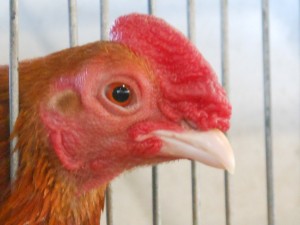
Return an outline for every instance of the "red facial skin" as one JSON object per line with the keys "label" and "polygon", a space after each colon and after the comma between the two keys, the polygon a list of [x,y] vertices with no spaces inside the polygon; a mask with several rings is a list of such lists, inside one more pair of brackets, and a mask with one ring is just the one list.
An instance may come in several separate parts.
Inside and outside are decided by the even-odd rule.
{"label": "red facial skin", "polygon": [[[142,141],[138,140],[139,135],[147,134],[155,130],[174,130],[179,132],[183,130],[182,121],[193,124],[194,128],[205,130],[216,128],[223,130],[228,129],[231,110],[224,91],[218,83],[214,73],[204,59],[184,37],[159,19],[149,17],[148,21],[133,14],[130,18],[120,19],[112,30],[113,40],[126,45],[114,44],[120,48],[117,52],[107,47],[105,54],[101,53],[96,57],[86,61],[73,72],[75,76],[62,78],[55,81],[51,87],[48,97],[41,106],[41,118],[48,131],[51,143],[55,152],[65,168],[75,174],[83,190],[88,190],[96,186],[106,183],[122,172],[137,166],[157,163],[174,159],[160,154],[161,141],[154,137]],[[123,83],[131,87],[133,96],[130,104],[125,107],[118,105],[107,98],[106,93],[107,87],[114,83]],[[60,105],[67,97],[72,98],[74,103],[62,108]],[[136,23],[145,28],[142,32],[131,27]],[[164,31],[157,35],[153,26]]]}
{"label": "red facial skin", "polygon": [[[137,57],[124,47],[125,54],[120,55],[119,62],[113,67],[100,66],[104,59],[97,59],[87,62],[87,66],[83,66],[81,70],[76,71],[76,76],[60,79],[54,83],[49,95],[48,103],[41,106],[41,117],[49,132],[50,141],[58,157],[66,169],[75,172],[83,186],[84,191],[110,180],[123,171],[139,165],[149,164],[164,161],[164,157],[160,158],[158,153],[161,146],[160,140],[153,138],[140,142],[136,141],[137,136],[158,129],[181,129],[179,124],[175,124],[163,115],[159,107],[159,103],[161,98],[157,83],[153,77],[153,73],[142,58],[134,60],[139,63],[133,64],[132,58]],[[109,85],[114,83],[123,83],[131,87],[132,98],[131,102],[127,107],[120,106],[108,99],[105,93]],[[69,108],[62,110],[59,105],[66,95],[72,96],[79,102],[75,106],[70,104]]]}

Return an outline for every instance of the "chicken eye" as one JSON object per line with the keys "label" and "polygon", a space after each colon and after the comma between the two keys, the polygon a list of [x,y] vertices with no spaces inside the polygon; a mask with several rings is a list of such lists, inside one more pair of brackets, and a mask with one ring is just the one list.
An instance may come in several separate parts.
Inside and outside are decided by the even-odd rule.
{"label": "chicken eye", "polygon": [[131,89],[128,85],[121,83],[114,83],[110,85],[109,85],[106,91],[106,95],[109,100],[114,103],[120,106],[125,107],[129,105],[131,101],[132,97],[132,94]]}

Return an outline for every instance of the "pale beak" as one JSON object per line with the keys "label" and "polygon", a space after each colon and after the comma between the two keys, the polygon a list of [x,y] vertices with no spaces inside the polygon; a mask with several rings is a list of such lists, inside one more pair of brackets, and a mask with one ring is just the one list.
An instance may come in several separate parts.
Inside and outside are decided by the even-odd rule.
{"label": "pale beak", "polygon": [[216,129],[203,132],[192,130],[182,132],[178,132],[166,130],[157,130],[152,132],[152,134],[161,140],[163,144],[162,148],[160,153],[167,156],[173,156],[177,158],[184,158],[194,160],[216,168],[226,169],[228,172],[233,173],[235,168],[235,161],[233,151],[229,142],[225,135],[219,130]]}

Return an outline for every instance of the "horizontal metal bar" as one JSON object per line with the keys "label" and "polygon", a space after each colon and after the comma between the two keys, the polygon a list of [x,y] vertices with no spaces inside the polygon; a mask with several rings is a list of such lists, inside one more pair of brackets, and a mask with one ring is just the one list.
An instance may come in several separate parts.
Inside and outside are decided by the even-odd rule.
{"label": "horizontal metal bar", "polygon": [[[19,38],[19,30],[18,21],[19,19],[18,0],[10,0],[10,50],[9,73],[9,96],[10,102],[9,100],[10,116],[10,132],[12,132],[19,113],[19,81],[18,64],[19,58],[18,60]],[[19,157],[18,152],[14,151],[16,146],[17,138],[14,138],[10,143],[10,172],[11,184],[16,180],[19,161]]]}

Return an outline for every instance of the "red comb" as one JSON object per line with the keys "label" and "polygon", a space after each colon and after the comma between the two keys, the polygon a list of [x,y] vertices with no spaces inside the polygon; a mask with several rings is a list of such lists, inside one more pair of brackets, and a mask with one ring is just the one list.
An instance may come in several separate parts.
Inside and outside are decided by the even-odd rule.
{"label": "red comb", "polygon": [[137,53],[147,58],[154,68],[161,81],[161,85],[164,97],[168,99],[176,111],[176,115],[180,115],[180,119],[184,118],[196,122],[202,129],[217,128],[224,130],[228,129],[229,125],[229,119],[231,112],[231,107],[228,102],[224,91],[217,81],[215,74],[208,63],[190,41],[181,33],[172,27],[163,20],[153,16],[138,14],[131,14],[129,15],[120,17],[116,21],[110,32],[110,37],[112,41],[123,43]]}

